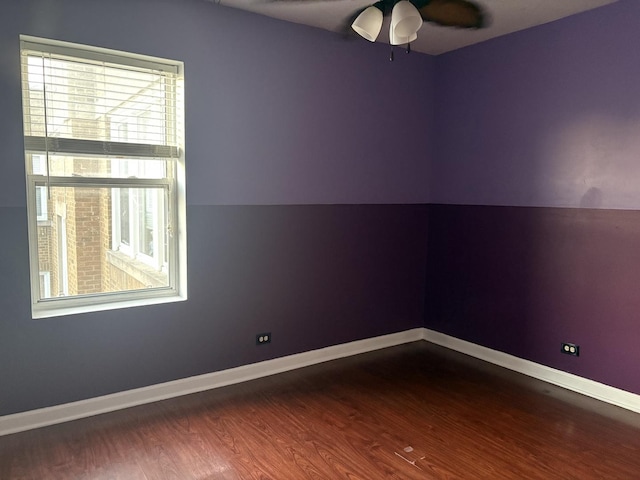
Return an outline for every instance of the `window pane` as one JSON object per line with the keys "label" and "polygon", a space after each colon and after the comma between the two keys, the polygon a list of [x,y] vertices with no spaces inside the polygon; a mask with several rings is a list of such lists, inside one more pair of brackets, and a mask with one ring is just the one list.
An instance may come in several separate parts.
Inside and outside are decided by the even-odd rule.
{"label": "window pane", "polygon": [[[115,292],[121,292],[169,286],[167,267],[164,259],[154,257],[162,265],[162,269],[142,260],[133,252],[120,250],[122,231],[116,231],[126,225],[131,245],[145,245],[151,238],[153,245],[160,244],[160,251],[164,253],[167,240],[165,211],[156,207],[158,202],[145,202],[142,206],[133,201],[127,202],[131,208],[137,208],[137,212],[127,212],[127,222],[121,218],[121,212],[113,209],[116,195],[121,202],[123,195],[130,198],[162,198],[165,194],[165,188],[131,189],[72,187],[51,187],[50,217],[55,220],[37,227],[39,272],[43,274],[47,272],[50,297],[74,296]],[[136,241],[135,236],[138,230],[132,227],[141,216],[153,215],[153,224],[151,229],[142,228],[145,234]],[[146,246],[142,254],[154,256]],[[44,299],[45,288],[40,288],[40,296]]]}

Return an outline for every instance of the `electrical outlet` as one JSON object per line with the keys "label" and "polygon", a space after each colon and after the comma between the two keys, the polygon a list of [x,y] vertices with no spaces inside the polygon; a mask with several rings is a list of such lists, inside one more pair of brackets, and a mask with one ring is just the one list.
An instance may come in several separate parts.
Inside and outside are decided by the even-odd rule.
{"label": "electrical outlet", "polygon": [[570,343],[562,343],[561,346],[561,351],[562,353],[574,356],[579,356],[579,351],[580,347],[578,345]]}
{"label": "electrical outlet", "polygon": [[256,345],[262,345],[266,344],[271,343],[271,335],[270,331],[265,333],[261,333],[256,335]]}

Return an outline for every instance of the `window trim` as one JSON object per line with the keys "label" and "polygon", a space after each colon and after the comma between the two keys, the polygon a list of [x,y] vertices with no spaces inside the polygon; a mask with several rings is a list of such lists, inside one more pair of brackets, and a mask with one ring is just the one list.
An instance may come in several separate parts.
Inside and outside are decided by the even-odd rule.
{"label": "window trim", "polygon": [[[164,179],[135,179],[76,177],[59,177],[34,174],[29,165],[26,170],[28,227],[30,256],[32,315],[33,319],[133,307],[187,300],[186,205],[184,151],[184,78],[183,63],[159,58],[21,35],[21,50],[32,49],[78,58],[103,61],[141,68],[149,68],[176,73],[175,120],[177,127],[177,146],[168,146],[45,137],[25,136],[25,161],[30,155],[44,151],[88,155],[99,153],[106,158],[110,156],[141,157],[171,157],[171,167]],[[169,256],[166,261],[172,274],[169,286],[137,290],[78,295],[60,298],[40,298],[40,274],[38,248],[38,227],[35,188],[43,185],[51,187],[150,188],[163,188],[167,191],[163,208],[173,214],[167,217],[170,244],[168,248]]]}

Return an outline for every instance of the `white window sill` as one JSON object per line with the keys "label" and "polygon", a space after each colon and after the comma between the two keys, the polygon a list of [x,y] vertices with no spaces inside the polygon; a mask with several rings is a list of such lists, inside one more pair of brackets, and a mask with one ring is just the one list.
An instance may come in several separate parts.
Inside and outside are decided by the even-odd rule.
{"label": "white window sill", "polygon": [[146,298],[140,298],[107,302],[102,302],[98,304],[71,306],[55,306],[47,305],[49,302],[37,304],[32,307],[32,319],[39,319],[63,316],[129,308],[178,302],[187,300],[186,295],[180,295],[173,292],[165,296],[157,296]]}

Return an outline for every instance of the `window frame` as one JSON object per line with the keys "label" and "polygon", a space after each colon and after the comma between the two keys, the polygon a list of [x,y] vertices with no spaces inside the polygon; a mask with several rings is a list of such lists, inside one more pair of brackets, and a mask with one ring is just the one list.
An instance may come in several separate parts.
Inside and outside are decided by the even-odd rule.
{"label": "window frame", "polygon": [[[139,68],[168,68],[175,69],[175,109],[174,121],[177,147],[169,149],[152,145],[133,145],[150,151],[142,157],[152,159],[151,153],[160,152],[155,158],[164,158],[165,174],[164,178],[130,178],[58,176],[33,172],[32,155],[42,154],[42,143],[47,147],[50,141],[65,143],[62,139],[42,137],[34,138],[25,134],[25,151],[27,194],[27,215],[29,235],[29,250],[31,281],[32,318],[41,318],[187,300],[186,204],[184,152],[184,67],[182,62],[89,46],[20,35],[21,56],[24,49],[63,55],[84,60],[102,61]],[[159,207],[164,209],[168,242],[167,248],[168,256],[161,261],[143,253],[136,255],[137,259],[157,269],[162,269],[168,274],[168,286],[47,298],[41,298],[40,285],[41,274],[38,247],[38,223],[42,224],[43,218],[37,215],[36,189],[42,188],[40,198],[51,187],[84,188],[110,188],[112,193],[122,188],[140,189],[134,191],[141,192],[156,189]],[[65,155],[92,155],[97,143],[108,143],[116,150],[125,148],[129,145],[102,141],[83,140],[75,141],[74,148],[88,148],[88,153],[73,151],[57,150]],[[107,159],[124,157],[104,153],[98,157]],[[23,77],[22,95],[25,99],[25,81]],[[172,151],[171,158],[167,160],[166,151]],[[117,232],[112,231],[113,242]],[[27,112],[23,105],[23,116]]]}

